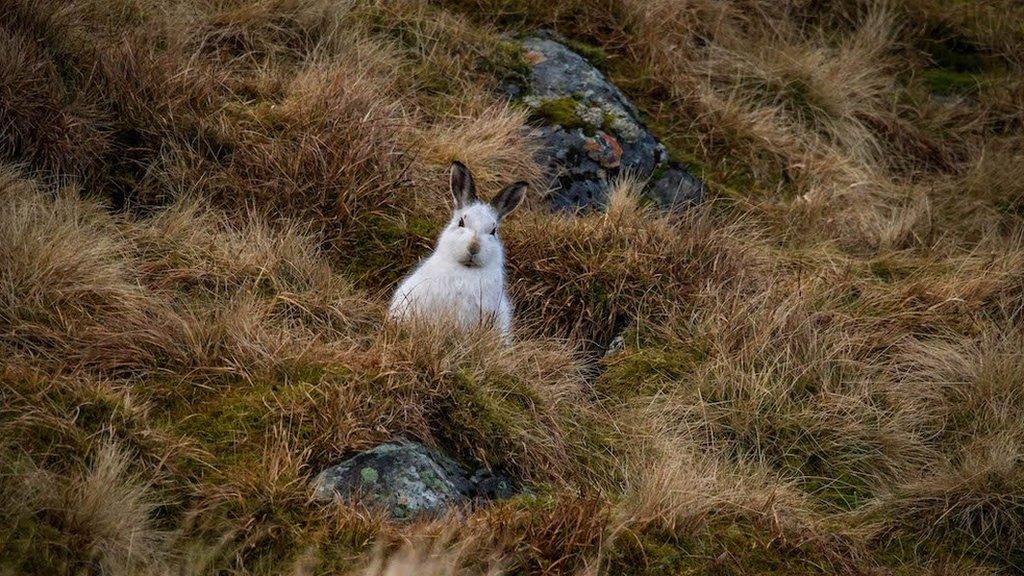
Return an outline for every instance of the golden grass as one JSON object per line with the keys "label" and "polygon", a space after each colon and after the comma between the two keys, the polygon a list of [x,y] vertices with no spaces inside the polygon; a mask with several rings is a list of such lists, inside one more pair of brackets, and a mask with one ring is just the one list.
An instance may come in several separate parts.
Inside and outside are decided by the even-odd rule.
{"label": "golden grass", "polygon": [[[1024,251],[1020,13],[1011,3],[892,2],[784,3],[772,0],[543,2],[532,0],[155,2],[148,0],[0,1],[0,517],[0,571],[21,573],[176,574],[460,574],[891,573],[989,574],[1018,572],[1024,559],[1024,355]],[[641,199],[642,181],[622,178],[603,213],[550,214],[524,111],[499,99],[491,89],[523,68],[506,35],[551,26],[590,53],[634,100],[677,158],[700,164],[713,198],[684,214],[660,214]],[[382,309],[394,282],[427,252],[448,214],[445,167],[457,158],[479,175],[484,195],[513,178],[532,181],[531,202],[503,226],[518,327],[509,347],[489,333],[458,334],[438,326],[388,326]],[[412,438],[517,478],[531,493],[404,526],[373,510],[311,502],[307,485],[321,468],[397,435]]]}

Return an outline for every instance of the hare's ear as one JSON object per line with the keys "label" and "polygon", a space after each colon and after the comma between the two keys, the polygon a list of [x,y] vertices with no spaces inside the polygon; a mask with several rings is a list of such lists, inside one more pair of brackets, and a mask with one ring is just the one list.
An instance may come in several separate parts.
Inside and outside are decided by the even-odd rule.
{"label": "hare's ear", "polygon": [[451,192],[456,209],[465,207],[477,201],[476,187],[474,178],[465,165],[458,161],[454,161],[451,166],[450,177],[450,186]]}
{"label": "hare's ear", "polygon": [[524,198],[528,183],[524,181],[518,181],[504,188],[491,202],[492,207],[497,211],[499,220],[514,210],[521,202]]}

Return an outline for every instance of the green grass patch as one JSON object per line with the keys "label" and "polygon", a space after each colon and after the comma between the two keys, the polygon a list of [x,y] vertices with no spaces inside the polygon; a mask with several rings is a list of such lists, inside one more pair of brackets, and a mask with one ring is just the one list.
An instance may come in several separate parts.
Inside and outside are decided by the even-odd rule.
{"label": "green grass patch", "polygon": [[605,361],[605,369],[595,382],[594,389],[598,394],[607,399],[615,401],[625,401],[633,398],[654,395],[672,387],[683,385],[693,374],[696,367],[707,358],[702,351],[681,345],[677,348],[665,347],[645,347],[637,349],[628,349]]}
{"label": "green grass patch", "polygon": [[941,95],[967,95],[976,93],[983,84],[982,76],[972,72],[962,72],[941,68],[929,68],[921,71],[921,76],[931,92]]}
{"label": "green grass patch", "polygon": [[391,286],[401,279],[418,260],[428,255],[435,239],[445,224],[442,220],[409,215],[397,218],[377,213],[365,214],[342,231],[336,243],[334,253],[338,269],[347,277],[353,280],[357,285],[373,289],[380,289]]}

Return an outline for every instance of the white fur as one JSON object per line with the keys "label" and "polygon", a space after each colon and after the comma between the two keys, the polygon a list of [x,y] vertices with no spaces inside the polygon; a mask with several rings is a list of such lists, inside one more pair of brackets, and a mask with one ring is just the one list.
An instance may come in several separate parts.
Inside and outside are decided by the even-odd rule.
{"label": "white fur", "polygon": [[[511,329],[513,308],[506,291],[504,267],[504,250],[499,237],[491,232],[497,230],[499,215],[491,205],[477,201],[456,210],[448,224],[441,234],[434,252],[400,283],[390,303],[389,316],[399,322],[415,318],[428,320],[440,318],[451,319],[464,330],[479,326],[494,327],[508,340]],[[479,253],[470,255],[470,246],[475,239],[479,244]]]}

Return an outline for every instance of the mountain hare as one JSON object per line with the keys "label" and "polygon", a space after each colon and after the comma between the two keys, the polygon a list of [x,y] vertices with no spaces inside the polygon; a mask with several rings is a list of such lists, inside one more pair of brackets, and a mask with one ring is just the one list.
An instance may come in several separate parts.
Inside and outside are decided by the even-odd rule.
{"label": "mountain hare", "polygon": [[395,320],[449,318],[465,330],[481,325],[496,328],[507,341],[511,330],[512,306],[506,292],[503,245],[497,233],[500,221],[520,204],[527,186],[526,182],[517,182],[506,187],[488,204],[477,198],[474,178],[462,163],[454,162],[451,167],[450,186],[455,208],[450,220],[440,235],[434,252],[400,283],[390,303],[389,316]]}

